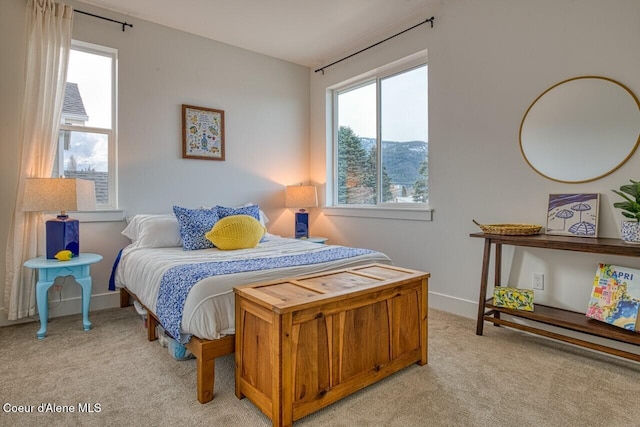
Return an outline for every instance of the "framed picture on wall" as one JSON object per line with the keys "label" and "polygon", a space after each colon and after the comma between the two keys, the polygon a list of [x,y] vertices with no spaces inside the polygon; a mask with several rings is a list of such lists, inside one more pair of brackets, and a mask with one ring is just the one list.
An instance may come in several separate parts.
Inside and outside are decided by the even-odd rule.
{"label": "framed picture on wall", "polygon": [[182,157],[189,159],[225,160],[225,150],[224,111],[222,110],[186,105],[182,104],[182,134],[183,144]]}
{"label": "framed picture on wall", "polygon": [[546,234],[561,235],[583,237],[598,237],[598,217],[599,197],[599,193],[582,193],[580,194],[550,194],[547,213],[547,221]]}

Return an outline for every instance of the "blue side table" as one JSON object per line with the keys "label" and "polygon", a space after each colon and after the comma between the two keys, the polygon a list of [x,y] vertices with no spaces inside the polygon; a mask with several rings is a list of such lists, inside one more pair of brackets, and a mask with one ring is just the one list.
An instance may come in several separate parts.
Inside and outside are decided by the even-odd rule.
{"label": "blue side table", "polygon": [[89,312],[90,299],[92,291],[92,280],[90,274],[90,264],[97,263],[103,259],[102,255],[89,253],[82,253],[68,261],[59,261],[56,259],[48,259],[44,256],[31,259],[25,262],[23,266],[34,269],[38,268],[38,280],[36,284],[36,300],[41,326],[37,333],[38,339],[44,339],[46,334],[48,317],[48,304],[47,297],[49,288],[53,285],[56,278],[60,277],[73,276],[75,280],[82,288],[82,303],[83,325],[85,331],[90,330],[92,325],[88,318]]}

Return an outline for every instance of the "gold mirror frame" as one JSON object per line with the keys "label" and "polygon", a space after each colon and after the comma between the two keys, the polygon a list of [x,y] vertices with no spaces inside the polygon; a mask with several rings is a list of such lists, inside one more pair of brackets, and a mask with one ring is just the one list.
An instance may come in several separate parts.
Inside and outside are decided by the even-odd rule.
{"label": "gold mirror frame", "polygon": [[552,86],[535,99],[525,113],[521,123],[519,136],[521,152],[527,164],[539,174],[551,180],[567,183],[582,183],[597,180],[613,172],[623,165],[634,153],[640,141],[640,103],[632,91],[617,81],[608,78],[595,76],[581,76],[562,81]]}

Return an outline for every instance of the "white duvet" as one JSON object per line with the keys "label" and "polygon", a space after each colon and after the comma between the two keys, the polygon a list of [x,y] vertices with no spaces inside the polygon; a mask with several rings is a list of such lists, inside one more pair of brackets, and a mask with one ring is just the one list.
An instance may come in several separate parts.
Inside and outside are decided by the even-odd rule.
{"label": "white duvet", "polygon": [[[125,287],[136,295],[144,305],[155,313],[157,298],[163,274],[170,268],[178,265],[191,263],[273,257],[325,250],[332,246],[300,240],[283,238],[272,236],[255,248],[227,251],[212,249],[185,251],[181,247],[155,248],[140,247],[134,242],[123,250],[115,278],[117,287]],[[222,336],[235,333],[234,302],[233,287],[240,285],[314,273],[372,263],[391,264],[390,260],[384,253],[374,252],[356,257],[321,263],[208,277],[200,281],[190,290],[185,303],[181,328],[183,334],[188,334],[207,339],[217,339]]]}

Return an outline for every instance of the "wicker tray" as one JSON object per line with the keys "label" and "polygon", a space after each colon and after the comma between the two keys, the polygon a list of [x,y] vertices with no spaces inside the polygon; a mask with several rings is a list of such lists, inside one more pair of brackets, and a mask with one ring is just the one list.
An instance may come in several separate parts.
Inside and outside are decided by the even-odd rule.
{"label": "wicker tray", "polygon": [[511,235],[534,235],[539,233],[542,227],[543,226],[531,224],[480,224],[474,220],[473,221],[483,232],[488,234]]}

